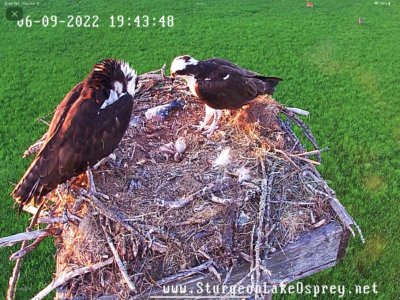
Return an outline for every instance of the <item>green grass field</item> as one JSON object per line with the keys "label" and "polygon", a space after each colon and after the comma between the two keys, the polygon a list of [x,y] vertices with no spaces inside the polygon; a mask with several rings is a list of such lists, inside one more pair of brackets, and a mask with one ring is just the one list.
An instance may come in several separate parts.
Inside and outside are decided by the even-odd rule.
{"label": "green grass field", "polygon": [[[122,1],[118,4],[105,4],[98,1],[69,1],[62,3],[43,1],[37,6],[23,6],[25,14],[38,21],[44,16],[57,15],[59,20],[67,20],[68,15],[99,15],[98,28],[68,28],[65,22],[54,27],[35,24],[28,28],[5,19],[6,4],[2,3],[0,63],[0,237],[23,232],[28,224],[28,215],[24,213],[18,218],[13,199],[9,197],[12,187],[8,182],[18,182],[31,161],[21,159],[22,152],[45,132],[46,126],[34,120],[51,112],[73,86],[85,78],[94,64],[105,58],[112,57],[126,60],[140,73],[157,69],[178,55],[189,54],[198,59],[213,57],[225,58],[264,75],[279,76],[285,80],[278,85],[275,97],[279,102],[311,111],[311,120],[306,120],[321,148],[328,147],[332,149],[322,154],[323,164],[317,169],[336,191],[338,197],[363,230],[367,242],[363,245],[359,238],[352,239],[346,259],[333,268],[303,280],[304,284],[327,285],[341,285],[354,290],[354,285],[377,285],[378,294],[361,295],[347,294],[343,299],[399,299],[400,287],[400,186],[400,2],[383,5],[364,0],[328,1],[315,0],[313,8],[306,8],[306,1],[294,0],[264,1],[219,1],[197,0],[190,3],[182,1]],[[51,282],[55,266],[53,241],[48,239],[24,259],[16,299],[29,299]],[[5,296],[14,263],[8,261],[9,255],[19,249],[19,245],[0,249],[0,300]],[[138,29],[133,20],[138,15],[150,16],[150,27]],[[125,26],[110,28],[111,15],[125,15]],[[158,22],[162,15],[174,17],[174,26],[162,28]],[[337,299],[338,295],[322,294],[317,297],[301,295],[296,297],[302,299]],[[285,295],[273,299],[295,299],[296,295]],[[357,23],[360,16],[365,20],[364,24]],[[127,17],[131,18],[131,27],[127,26]],[[152,26],[152,17],[156,17],[156,26]]]}

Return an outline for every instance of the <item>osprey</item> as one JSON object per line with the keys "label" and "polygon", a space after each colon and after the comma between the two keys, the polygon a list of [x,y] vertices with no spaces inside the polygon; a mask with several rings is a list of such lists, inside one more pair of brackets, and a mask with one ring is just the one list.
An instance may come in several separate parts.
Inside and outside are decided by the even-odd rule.
{"label": "osprey", "polygon": [[20,206],[20,211],[33,200],[34,204],[41,204],[43,196],[56,188],[58,184],[62,184],[73,177],[83,173],[103,158],[111,154],[120,142],[128,126],[133,107],[133,98],[138,80],[137,73],[125,62],[112,59],[107,59],[96,65],[85,80],[75,86],[65,97],[56,110],[49,127],[46,140],[41,149],[11,194]]}
{"label": "osprey", "polygon": [[[191,91],[198,98],[205,103],[206,109],[205,120],[199,125],[199,131],[207,127],[209,128],[203,134],[211,135],[216,128],[223,109],[238,109],[260,95],[267,94],[272,95],[275,90],[275,86],[283,79],[274,77],[264,77],[255,72],[244,69],[229,61],[218,58],[213,58],[202,61],[199,61],[187,55],[176,57],[173,61],[170,68],[171,77],[180,77],[186,80]],[[214,117],[211,126],[205,126],[210,120],[212,116]]]}

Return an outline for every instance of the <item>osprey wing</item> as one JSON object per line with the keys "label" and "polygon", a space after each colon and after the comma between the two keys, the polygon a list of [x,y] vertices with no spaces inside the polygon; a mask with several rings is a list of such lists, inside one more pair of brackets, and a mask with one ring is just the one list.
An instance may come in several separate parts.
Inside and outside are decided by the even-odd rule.
{"label": "osprey wing", "polygon": [[207,72],[208,76],[204,79],[198,79],[196,85],[196,92],[200,99],[213,109],[237,109],[253,99],[259,94],[259,88],[257,82],[244,75],[242,71],[232,67],[219,65],[215,67]]}
{"label": "osprey wing", "polygon": [[49,129],[49,136],[41,150],[11,194],[22,206],[34,198],[35,202],[42,196],[73,177],[85,172],[88,166],[92,166],[99,160],[108,155],[116,148],[127,128],[132,110],[133,98],[128,94],[122,96],[119,100],[101,110],[99,103],[104,103],[108,95],[100,88],[82,88],[79,97],[74,100],[77,91],[72,90],[59,106]]}
{"label": "osprey wing", "polygon": [[204,61],[207,62],[212,63],[217,65],[229,67],[238,71],[244,76],[250,76],[250,77],[259,75],[259,74],[253,71],[248,70],[244,69],[237,65],[227,60],[219,58],[211,58]]}

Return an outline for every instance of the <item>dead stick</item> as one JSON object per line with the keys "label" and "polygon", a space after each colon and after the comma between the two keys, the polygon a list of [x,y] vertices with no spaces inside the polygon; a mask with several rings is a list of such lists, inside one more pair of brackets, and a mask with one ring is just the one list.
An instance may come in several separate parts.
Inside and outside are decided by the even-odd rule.
{"label": "dead stick", "polygon": [[213,185],[214,184],[210,184],[208,185],[202,189],[195,192],[184,198],[173,201],[166,201],[162,199],[157,199],[156,203],[160,206],[173,209],[180,208],[187,205],[188,204],[193,201],[196,196],[210,189]]}
{"label": "dead stick", "polygon": [[263,178],[261,184],[261,193],[259,207],[259,212],[258,217],[259,221],[257,229],[257,239],[255,247],[255,268],[254,268],[256,275],[256,280],[255,284],[258,285],[261,279],[260,272],[260,265],[261,261],[260,257],[261,253],[261,245],[263,234],[263,228],[264,218],[266,206],[268,187],[268,180],[266,176],[265,166],[262,157],[261,162]]}
{"label": "dead stick", "polygon": [[312,160],[299,156],[294,156],[289,154],[289,156],[291,156],[304,161],[317,165],[321,165],[321,162],[316,161]]}
{"label": "dead stick", "polygon": [[[56,217],[43,217],[39,218],[38,223],[39,224],[50,224],[63,223],[64,221],[63,217],[59,216],[54,216]],[[69,212],[67,212],[67,218],[72,221],[80,223],[82,220],[83,219]]]}
{"label": "dead stick", "polygon": [[[251,258],[251,256],[243,252],[239,252],[240,257],[241,257],[248,262],[251,263],[253,262],[254,265],[254,260],[255,259]],[[251,268],[250,269],[251,271]]]}
{"label": "dead stick", "polygon": [[60,230],[61,229],[53,227],[51,228],[47,229],[42,229],[30,232],[28,232],[22,233],[7,237],[1,238],[0,239],[0,248],[4,247],[11,246],[17,243],[30,240],[57,234]]}
{"label": "dead stick", "polygon": [[48,126],[50,126],[50,123],[41,118],[37,118],[37,121],[39,121],[47,125]]}
{"label": "dead stick", "polygon": [[297,114],[306,115],[304,116],[309,116],[310,113],[308,113],[310,112],[302,109],[289,107],[286,107],[287,110]]}
{"label": "dead stick", "polygon": [[226,205],[230,205],[232,202],[232,200],[227,198],[223,198],[216,196],[212,193],[211,194],[211,199],[209,199],[213,202],[220,204]]}
{"label": "dead stick", "polygon": [[279,153],[280,153],[288,159],[294,166],[299,172],[300,170],[300,169],[293,161],[284,151],[277,149],[274,150]]}
{"label": "dead stick", "polygon": [[171,78],[167,76],[163,76],[160,74],[142,74],[144,75],[139,75],[139,81],[143,81],[145,79],[150,79],[163,81],[167,79],[169,79]]}
{"label": "dead stick", "polygon": [[124,279],[126,282],[130,290],[135,292],[136,294],[137,292],[137,290],[134,284],[133,283],[130,279],[128,273],[127,275],[127,270],[120,258],[113,242],[111,237],[106,230],[106,229],[103,225],[102,228],[106,237],[107,241],[114,256],[116,262]]}
{"label": "dead stick", "polygon": [[[292,121],[296,123],[296,125],[300,128],[303,133],[310,141],[316,150],[320,150],[319,149],[318,145],[311,131],[307,125],[296,115],[292,112],[291,112],[284,107],[280,105],[281,109],[282,113],[283,113],[289,117]],[[319,151],[317,154],[317,158],[318,162],[321,162],[321,157]]]}
{"label": "dead stick", "polygon": [[318,153],[321,152],[329,150],[331,150],[327,147],[324,148],[320,150],[315,150],[301,153],[295,154],[290,154],[290,156],[294,157],[308,155],[313,155]]}
{"label": "dead stick", "polygon": [[[294,113],[282,105],[275,101],[274,100],[274,105],[278,107],[281,111],[283,113],[299,127],[303,133],[310,141],[316,150],[320,150],[319,149],[318,145],[311,131],[307,125]],[[294,134],[290,129],[285,127],[284,125],[285,130],[289,132],[294,141],[298,141],[297,137]],[[321,158],[320,153],[320,152],[316,153],[318,162],[321,162]]]}
{"label": "dead stick", "polygon": [[93,265],[84,267],[70,272],[64,275],[61,275],[55,280],[51,283],[34,297],[30,300],[38,300],[42,299],[47,295],[53,290],[59,286],[62,285],[67,282],[71,279],[77,276],[82,275],[86,273],[91,272],[108,265],[112,263],[114,261],[114,257],[112,257],[102,262],[100,262]]}
{"label": "dead stick", "polygon": [[[250,249],[250,270],[254,269],[254,236],[256,225],[257,224],[253,224],[252,232],[251,236]],[[254,285],[254,271],[251,276],[251,283],[253,287]]]}
{"label": "dead stick", "polygon": [[230,269],[227,274],[223,283],[223,285],[226,285],[231,276],[232,271],[234,266],[232,265]]}
{"label": "dead stick", "polygon": [[23,249],[20,250],[11,255],[9,259],[11,261],[15,261],[13,260],[19,259],[23,257],[37,248],[38,245],[44,240],[46,236],[42,236],[42,237],[37,238],[33,243]]}
{"label": "dead stick", "polygon": [[[20,267],[22,262],[22,258],[18,258],[16,262],[13,271],[12,275],[9,280],[9,286],[6,297],[7,300],[13,300],[15,295],[15,291],[17,282],[18,282],[19,276]],[[42,202],[42,203],[36,211],[32,219],[30,224],[26,230],[27,231],[31,231],[34,227],[36,223],[42,209],[45,203],[45,201]],[[28,242],[29,241],[24,241],[21,246],[21,250],[25,248],[27,246]]]}
{"label": "dead stick", "polygon": [[108,218],[120,224],[124,227],[129,231],[134,233],[139,237],[140,241],[145,245],[146,241],[143,235],[136,229],[121,219],[117,214],[110,210],[105,207],[105,205],[94,196],[90,194],[86,191],[83,189],[81,189],[81,193],[84,197],[82,198],[87,201],[95,208],[99,209],[100,213],[101,213]]}
{"label": "dead stick", "polygon": [[[10,261],[14,261],[15,260],[23,257],[34,250],[45,238],[47,236],[43,236],[36,239],[33,243],[26,247],[12,254],[9,259]],[[51,227],[51,225],[49,225],[48,224],[47,229]]]}
{"label": "dead stick", "polygon": [[42,117],[40,117],[40,119],[44,119],[51,115],[52,114],[54,114],[56,110],[53,110],[53,111]]}
{"label": "dead stick", "polygon": [[[256,264],[255,268],[256,276],[256,288],[261,282],[261,275],[260,270],[261,260],[260,255],[261,257],[261,247],[262,239],[264,235],[263,230],[264,218],[266,207],[268,211],[267,214],[269,218],[269,208],[270,208],[269,204],[273,181],[274,179],[274,174],[276,167],[277,163],[274,163],[271,168],[269,178],[267,178],[266,171],[263,159],[261,159],[261,163],[263,178],[261,185],[261,191],[259,215],[259,222],[258,226],[257,233],[258,238],[257,239],[255,251],[256,255]],[[269,221],[267,219],[267,224]]]}
{"label": "dead stick", "polygon": [[[250,272],[246,274],[242,279],[238,281],[235,285],[231,286],[229,290],[232,291],[236,291],[236,287],[242,285],[242,284],[248,277],[252,275],[252,274],[255,270],[255,268],[253,268],[253,269],[249,271]],[[229,292],[224,295],[225,296],[232,296],[232,294],[233,293]]]}

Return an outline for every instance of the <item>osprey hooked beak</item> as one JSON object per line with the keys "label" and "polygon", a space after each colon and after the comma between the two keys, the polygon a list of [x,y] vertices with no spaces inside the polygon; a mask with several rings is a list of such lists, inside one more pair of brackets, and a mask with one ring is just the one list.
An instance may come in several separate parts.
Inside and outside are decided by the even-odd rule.
{"label": "osprey hooked beak", "polygon": [[186,67],[196,65],[200,62],[199,61],[193,58],[188,55],[182,55],[184,56],[179,56],[174,59],[171,64],[170,68],[170,72],[171,76],[170,77],[172,82],[174,82],[174,79],[179,76],[188,75],[188,71]]}
{"label": "osprey hooked beak", "polygon": [[176,73],[172,73],[171,72],[170,79],[173,84],[176,79],[177,75]]}

